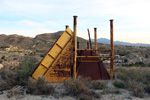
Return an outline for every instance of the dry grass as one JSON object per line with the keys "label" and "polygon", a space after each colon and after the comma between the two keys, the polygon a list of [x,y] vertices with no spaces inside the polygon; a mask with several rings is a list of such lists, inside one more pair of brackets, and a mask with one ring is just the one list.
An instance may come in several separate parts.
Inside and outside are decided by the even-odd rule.
{"label": "dry grass", "polygon": [[26,89],[27,87],[27,93],[38,95],[49,95],[54,93],[55,92],[55,88],[47,82],[46,83],[43,77],[38,78],[37,80],[31,79],[29,79],[28,83]]}
{"label": "dry grass", "polygon": [[116,73],[116,79],[118,79],[125,83],[126,83],[125,86],[125,88],[133,92],[133,95],[139,97],[144,97],[145,93],[150,93],[149,90],[150,92],[150,87],[149,89],[150,83],[150,70],[149,68],[145,69],[147,68],[132,68],[134,69],[130,68],[132,69],[128,68],[129,69],[125,68],[127,69],[123,68],[118,68],[120,69],[117,69],[115,73]]}
{"label": "dry grass", "polygon": [[102,80],[100,81],[93,81],[92,84],[92,88],[97,90],[102,89],[106,89],[107,87],[107,81]]}
{"label": "dry grass", "polygon": [[75,96],[81,95],[79,94],[83,93],[87,93],[88,91],[87,84],[88,86],[87,82],[88,84],[87,80],[81,77],[80,77],[76,79],[71,79],[64,82],[65,89],[67,93],[67,94]]}
{"label": "dry grass", "polygon": [[131,81],[129,86],[129,90],[131,90],[132,91],[134,96],[138,97],[143,98],[145,93],[144,88],[144,86],[143,85],[133,81]]}
{"label": "dry grass", "polygon": [[114,86],[118,88],[125,88],[125,83],[124,82],[119,80],[115,80],[113,83]]}
{"label": "dry grass", "polygon": [[0,90],[3,90],[10,89],[17,84],[18,78],[17,73],[12,69],[8,67],[3,67],[0,71],[1,80],[0,81],[4,81],[0,84]]}

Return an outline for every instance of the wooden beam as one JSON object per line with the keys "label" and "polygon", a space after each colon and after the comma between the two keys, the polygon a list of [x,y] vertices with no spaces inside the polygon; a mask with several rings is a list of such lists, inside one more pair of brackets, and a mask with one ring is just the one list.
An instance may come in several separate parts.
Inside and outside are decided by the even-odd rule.
{"label": "wooden beam", "polygon": [[77,56],[77,58],[111,58],[111,56]]}
{"label": "wooden beam", "polygon": [[76,49],[79,51],[83,50],[88,51],[93,51],[91,50],[102,52],[110,52],[112,50],[107,50],[103,49],[99,50],[101,49],[97,50],[99,49]]}

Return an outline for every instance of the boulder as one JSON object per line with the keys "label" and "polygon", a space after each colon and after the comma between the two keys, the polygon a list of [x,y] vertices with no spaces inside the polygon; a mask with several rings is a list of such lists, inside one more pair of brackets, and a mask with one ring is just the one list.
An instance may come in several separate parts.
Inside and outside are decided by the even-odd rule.
{"label": "boulder", "polygon": [[2,69],[4,67],[1,63],[0,65],[0,69]]}

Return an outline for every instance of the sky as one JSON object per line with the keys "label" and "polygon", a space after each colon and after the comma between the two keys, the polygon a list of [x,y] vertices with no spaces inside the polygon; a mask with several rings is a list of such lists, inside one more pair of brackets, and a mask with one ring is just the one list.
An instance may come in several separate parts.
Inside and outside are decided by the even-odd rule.
{"label": "sky", "polygon": [[78,29],[77,35],[83,38],[88,39],[87,27],[88,28],[89,28],[91,34],[91,38],[94,38],[94,28],[97,27],[98,37],[99,38],[105,38],[109,39],[110,37],[110,24],[109,20],[112,19],[114,20],[114,40],[117,41],[121,41],[135,43],[145,43],[150,44],[150,0],[0,0],[0,34],[4,34],[8,35],[13,34],[23,35],[25,36],[34,37],[38,34],[47,33],[51,33],[65,30],[65,25],[69,25],[69,26],[73,31],[73,16],[76,15],[78,16],[77,23],[77,31]]}

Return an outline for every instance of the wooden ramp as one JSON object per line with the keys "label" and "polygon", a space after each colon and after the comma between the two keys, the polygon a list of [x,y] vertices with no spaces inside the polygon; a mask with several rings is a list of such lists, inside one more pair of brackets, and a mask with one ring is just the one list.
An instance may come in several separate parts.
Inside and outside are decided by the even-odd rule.
{"label": "wooden ramp", "polygon": [[32,75],[33,78],[36,79],[41,76],[44,76],[45,80],[49,82],[61,82],[69,78],[71,78],[71,72],[72,60],[73,44],[72,42],[73,38],[73,33],[70,29],[69,26],[64,32],[58,39],[51,48],[43,59],[40,63],[35,70]]}

